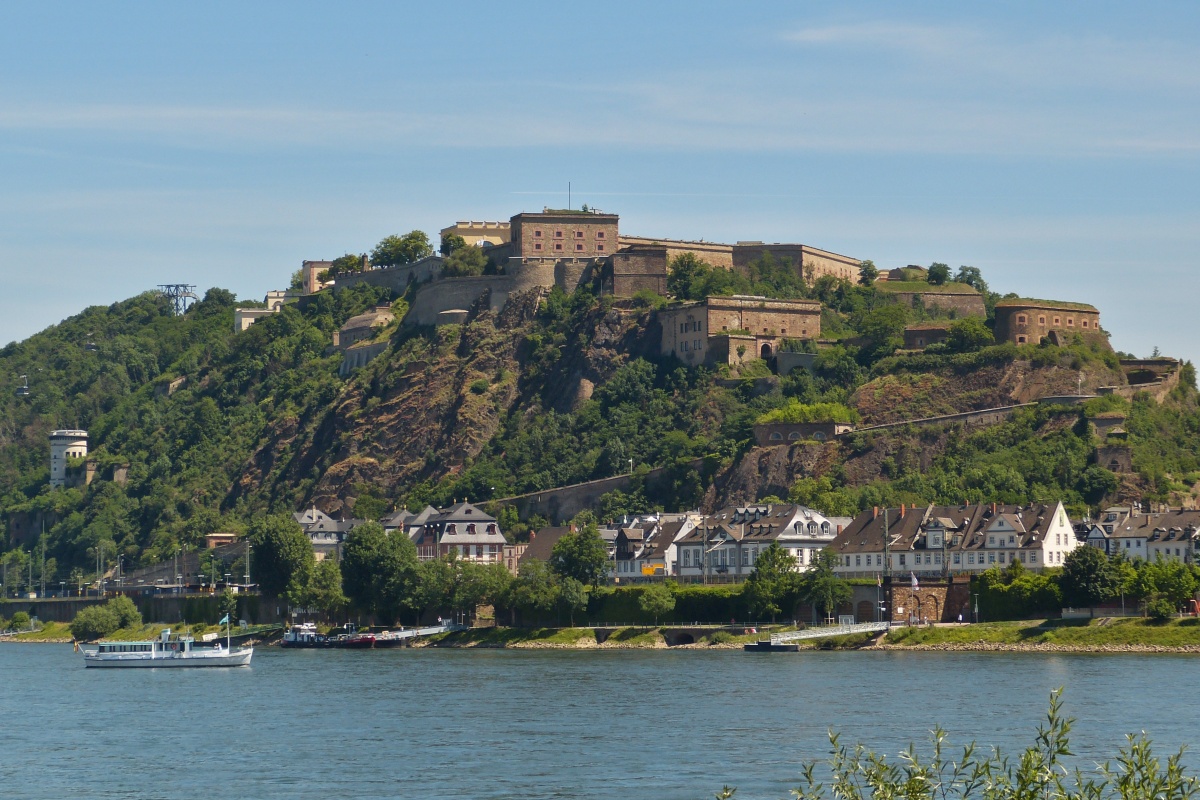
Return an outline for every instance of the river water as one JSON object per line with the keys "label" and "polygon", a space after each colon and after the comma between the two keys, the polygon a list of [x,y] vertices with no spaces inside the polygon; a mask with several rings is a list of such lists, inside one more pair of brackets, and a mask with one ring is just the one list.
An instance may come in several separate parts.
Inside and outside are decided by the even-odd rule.
{"label": "river water", "polygon": [[[751,655],[737,651],[525,651],[471,650],[297,651],[260,647],[249,669],[87,670],[69,645],[0,645],[0,793],[7,798],[359,798],[709,798],[726,783],[739,787],[738,798],[786,798],[804,760],[826,756],[829,726],[888,755],[940,724],[958,744],[971,739],[1011,751],[1032,741],[1052,688],[1065,687],[1066,712],[1077,719],[1071,745],[1083,764],[1114,755],[1128,732],[1148,731],[1162,756],[1200,735],[1189,688],[1197,662],[1193,656],[839,652]],[[1193,752],[1187,761],[1195,772],[1200,758]]]}

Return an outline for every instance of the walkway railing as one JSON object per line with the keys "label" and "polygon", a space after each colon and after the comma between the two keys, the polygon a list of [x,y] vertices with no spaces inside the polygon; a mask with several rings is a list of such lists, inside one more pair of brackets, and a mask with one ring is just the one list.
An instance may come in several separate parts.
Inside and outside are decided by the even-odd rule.
{"label": "walkway railing", "polygon": [[771,635],[770,640],[772,645],[788,643],[803,640],[855,634],[868,633],[887,631],[890,626],[890,622],[868,622],[851,624],[808,628],[797,631]]}

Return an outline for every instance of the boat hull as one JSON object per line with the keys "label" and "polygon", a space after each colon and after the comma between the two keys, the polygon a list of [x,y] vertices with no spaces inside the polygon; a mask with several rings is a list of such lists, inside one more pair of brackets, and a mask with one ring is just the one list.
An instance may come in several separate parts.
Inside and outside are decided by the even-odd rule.
{"label": "boat hull", "polygon": [[181,668],[249,666],[253,653],[252,647],[246,649],[218,654],[192,654],[154,658],[125,656],[119,657],[108,657],[93,655],[84,655],[85,666],[89,668]]}

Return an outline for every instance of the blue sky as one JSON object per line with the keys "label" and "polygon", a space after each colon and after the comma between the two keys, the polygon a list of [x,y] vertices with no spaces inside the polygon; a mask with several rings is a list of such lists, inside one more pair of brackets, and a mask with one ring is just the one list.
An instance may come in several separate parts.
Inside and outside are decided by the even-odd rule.
{"label": "blue sky", "polygon": [[283,285],[302,260],[369,250],[383,236],[419,228],[432,234],[457,219],[505,219],[515,212],[565,204],[568,180],[575,201],[620,214],[623,232],[664,237],[804,242],[890,267],[936,261],[977,266],[996,291],[1095,303],[1117,349],[1200,358],[1192,312],[1200,285],[1193,273],[1200,246],[1200,6],[1190,3],[824,4],[820,3],[358,4],[300,3],[13,3],[0,7],[0,342],[20,339],[92,304],[113,302],[168,281],[220,286],[252,299]]}

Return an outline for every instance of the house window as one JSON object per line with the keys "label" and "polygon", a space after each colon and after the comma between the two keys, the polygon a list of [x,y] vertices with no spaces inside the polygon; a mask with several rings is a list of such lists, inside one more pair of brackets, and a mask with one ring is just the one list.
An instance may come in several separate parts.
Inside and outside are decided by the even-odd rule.
{"label": "house window", "polygon": [[851,556],[848,555],[844,556],[844,560],[845,558],[844,566],[849,567],[850,565],[850,557]]}
{"label": "house window", "polygon": [[953,554],[953,563],[956,564],[960,564],[961,562],[961,554],[957,553]]}
{"label": "house window", "polygon": [[1013,544],[1015,543],[1015,539],[1014,535],[1010,535],[1008,539],[1009,544]]}
{"label": "house window", "polygon": [[1023,564],[1026,560],[1026,555],[1024,551],[1023,551],[1019,553],[1020,559],[1020,560]]}
{"label": "house window", "polygon": [[1030,553],[1030,563],[1035,563],[1037,560],[1037,552],[1035,551]]}
{"label": "house window", "polygon": [[900,554],[899,557],[899,564],[900,566],[904,566],[906,562],[906,555],[904,554]]}
{"label": "house window", "polygon": [[934,563],[937,564],[941,564],[942,561],[940,552],[934,555]]}
{"label": "house window", "polygon": [[989,536],[989,545],[994,545],[995,543],[995,537],[993,536]]}
{"label": "house window", "polygon": [[684,566],[691,566],[691,549],[685,549],[683,555],[684,556],[683,561]]}
{"label": "house window", "polygon": [[1026,324],[1027,319],[1024,314],[1017,315],[1017,324]]}
{"label": "house window", "polygon": [[861,556],[856,555],[855,558],[855,565],[857,566],[861,566]]}
{"label": "house window", "polygon": [[999,553],[999,563],[1003,564],[1004,562],[1005,564],[1005,554],[1006,553],[1003,552]]}
{"label": "house window", "polygon": [[989,553],[988,556],[988,563],[995,563],[995,553]]}

